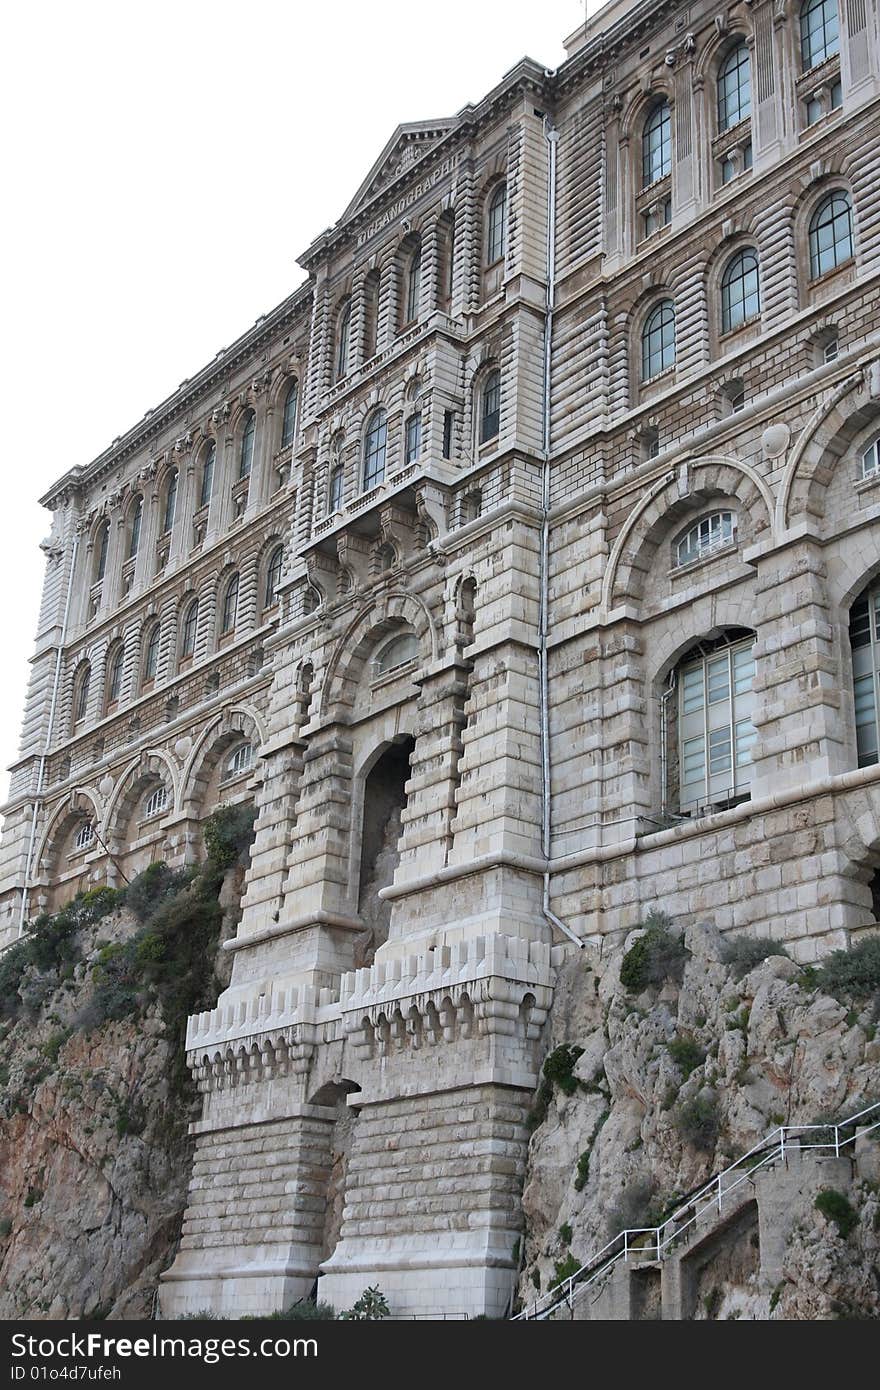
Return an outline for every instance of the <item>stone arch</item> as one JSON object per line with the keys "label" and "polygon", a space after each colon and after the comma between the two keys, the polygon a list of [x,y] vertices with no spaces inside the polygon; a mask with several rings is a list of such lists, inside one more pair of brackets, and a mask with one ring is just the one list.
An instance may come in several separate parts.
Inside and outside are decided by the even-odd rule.
{"label": "stone arch", "polygon": [[54,859],[75,824],[90,821],[96,828],[100,826],[102,809],[99,796],[88,786],[72,790],[69,795],[59,802],[53,810],[40,837],[34,858],[35,877],[40,877],[44,872],[52,873]]}
{"label": "stone arch", "polygon": [[328,665],[321,698],[321,713],[327,713],[334,704],[350,709],[353,705],[359,682],[370,653],[381,638],[392,633],[395,628],[409,625],[416,634],[426,663],[435,660],[438,654],[438,638],[433,617],[422,600],[402,590],[389,590],[380,600],[363,609],[337,643]]}
{"label": "stone arch", "polygon": [[743,634],[751,633],[758,637],[755,621],[754,605],[751,598],[738,598],[733,595],[717,595],[717,601],[712,604],[712,623],[710,627],[700,626],[700,609],[696,608],[694,619],[685,630],[679,628],[667,634],[664,639],[653,645],[650,662],[652,682],[657,689],[662,687],[670,671],[703,642],[710,642],[723,634],[741,630]]}
{"label": "stone arch", "polygon": [[181,775],[180,809],[185,814],[197,817],[205,811],[204,801],[212,775],[224,753],[243,738],[251,740],[256,756],[265,739],[265,731],[256,711],[244,706],[235,706],[225,711],[210,723],[200,737],[190,754]]}
{"label": "stone arch", "polygon": [[[603,582],[602,609],[606,614],[623,601],[641,598],[641,575],[647,568],[654,551],[677,517],[693,507],[695,501],[725,497],[735,499],[752,518],[756,531],[772,528],[774,513],[773,497],[768,485],[752,467],[736,459],[723,456],[708,456],[687,461],[688,491],[682,493],[679,475],[671,473],[658,481],[634,508],[614,543]],[[700,474],[698,487],[692,486],[691,473]]]}
{"label": "stone arch", "polygon": [[799,514],[823,518],[826,487],[831,478],[834,466],[860,431],[880,416],[880,359],[875,359],[867,371],[858,370],[838,385],[827,400],[819,405],[806,423],[791,452],[778,494],[775,524],[777,535],[782,536],[789,527],[793,516]]}
{"label": "stone arch", "polygon": [[665,100],[669,103],[674,119],[675,94],[671,72],[668,79],[664,80],[665,75],[659,75],[653,79],[649,90],[637,89],[621,113],[620,122],[620,139],[639,142],[637,153],[640,168],[641,154],[641,140],[643,128],[650,112],[660,101]]}
{"label": "stone arch", "polygon": [[[695,81],[702,81],[711,87],[709,95],[714,104],[716,100],[715,86],[721,66],[733,48],[740,42],[745,42],[749,48],[751,60],[754,64],[754,29],[747,23],[746,16],[738,16],[731,20],[730,25],[723,33],[715,33],[708,36],[708,40],[697,55],[694,64],[694,73]],[[753,90],[754,88],[754,71],[751,72]],[[718,133],[713,123],[712,129],[713,133]]]}
{"label": "stone arch", "polygon": [[145,752],[132,760],[124,770],[108,802],[104,822],[108,841],[122,836],[139,801],[150,787],[160,784],[165,785],[170,795],[170,804],[158,821],[162,820],[177,807],[179,792],[178,768],[171,756],[161,749],[153,749]]}

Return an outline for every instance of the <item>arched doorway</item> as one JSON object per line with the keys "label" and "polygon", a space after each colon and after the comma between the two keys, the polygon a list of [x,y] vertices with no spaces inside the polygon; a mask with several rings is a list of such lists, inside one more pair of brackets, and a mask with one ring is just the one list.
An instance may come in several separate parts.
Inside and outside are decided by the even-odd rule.
{"label": "arched doorway", "polygon": [[402,832],[402,813],[407,802],[406,785],[410,775],[410,761],[415,741],[409,737],[386,748],[368,774],[364,787],[358,905],[358,911],[367,928],[356,950],[356,966],[360,968],[371,963],[379,946],[387,940],[392,905],[379,897],[380,890],[391,885],[400,858],[399,843]]}

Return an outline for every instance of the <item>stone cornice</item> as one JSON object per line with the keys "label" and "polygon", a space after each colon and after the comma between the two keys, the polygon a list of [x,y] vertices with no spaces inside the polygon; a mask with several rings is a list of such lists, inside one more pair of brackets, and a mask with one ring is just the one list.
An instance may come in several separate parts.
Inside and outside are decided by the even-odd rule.
{"label": "stone cornice", "polygon": [[480,103],[466,105],[455,115],[453,127],[433,144],[401,174],[391,180],[353,214],[325,230],[306,250],[298,260],[298,265],[311,272],[332,256],[344,244],[356,237],[358,231],[383,207],[406,193],[407,189],[421,179],[457,145],[470,138],[477,129],[513,103],[522,92],[531,90],[545,94],[552,72],[530,58],[523,58]]}
{"label": "stone cornice", "polygon": [[168,427],[175,419],[198,402],[236,369],[266,345],[277,333],[311,307],[312,283],[307,281],[266,315],[262,316],[227,349],[222,350],[211,362],[149,412],[135,425],[88,464],[71,468],[39,499],[41,505],[54,510],[73,491],[78,491],[99,481],[115,467],[125,462]]}

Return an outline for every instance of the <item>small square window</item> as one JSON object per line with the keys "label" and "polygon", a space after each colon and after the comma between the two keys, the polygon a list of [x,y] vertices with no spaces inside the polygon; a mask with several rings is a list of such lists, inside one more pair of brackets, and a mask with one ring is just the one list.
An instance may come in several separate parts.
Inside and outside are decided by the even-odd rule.
{"label": "small square window", "polygon": [[823,112],[821,100],[817,97],[813,97],[807,102],[806,109],[806,123],[808,127],[813,125],[822,118]]}
{"label": "small square window", "polygon": [[727,156],[722,162],[721,167],[721,180],[722,184],[726,184],[732,180],[736,174],[735,162],[731,156]]}
{"label": "small square window", "polygon": [[829,363],[837,359],[839,351],[839,341],[837,337],[831,337],[826,340],[823,346],[822,354],[824,363]]}
{"label": "small square window", "polygon": [[830,105],[832,110],[836,110],[841,108],[843,104],[842,82],[838,80],[832,86],[830,92]]}
{"label": "small square window", "polygon": [[750,140],[743,148],[742,154],[743,160],[743,167],[744,171],[752,170],[753,164],[753,150],[752,143]]}

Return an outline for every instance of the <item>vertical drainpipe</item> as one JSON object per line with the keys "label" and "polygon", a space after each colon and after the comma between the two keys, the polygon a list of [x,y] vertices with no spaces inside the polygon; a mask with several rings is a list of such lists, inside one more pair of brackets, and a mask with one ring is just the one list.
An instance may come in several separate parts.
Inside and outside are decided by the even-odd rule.
{"label": "vertical drainpipe", "polygon": [[70,606],[80,537],[75,534],[74,539],[63,614],[61,634],[57,648],[53,685],[46,733],[39,761],[37,783],[34,797],[32,819],[21,896],[20,912],[18,933],[19,937],[23,934],[28,905],[29,884],[32,872],[32,862],[48,749],[53,735],[61,672],[64,645],[66,640]]}
{"label": "vertical drainpipe", "polygon": [[548,923],[581,948],[586,944],[550,908],[551,803],[551,778],[548,663],[549,599],[549,533],[551,434],[551,407],[550,400],[553,318],[555,298],[556,212],[556,177],[558,132],[549,116],[544,116],[544,134],[548,149],[547,242],[547,282],[544,330],[542,411],[543,436],[542,441],[542,515],[539,562],[539,689],[542,802],[542,853],[544,860],[542,912]]}

